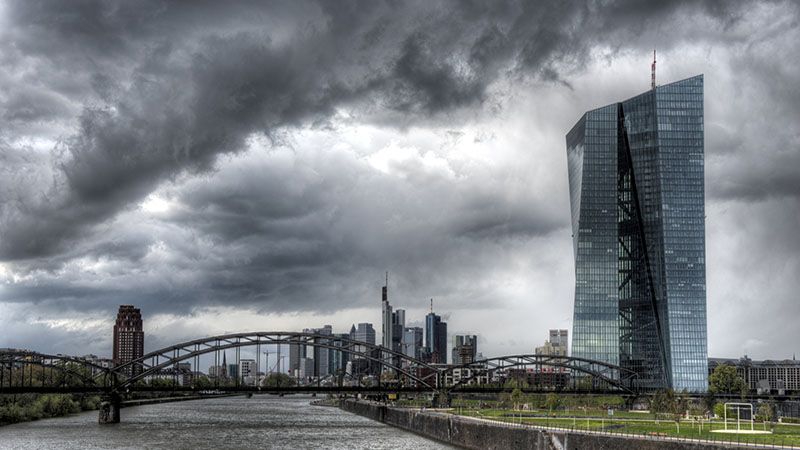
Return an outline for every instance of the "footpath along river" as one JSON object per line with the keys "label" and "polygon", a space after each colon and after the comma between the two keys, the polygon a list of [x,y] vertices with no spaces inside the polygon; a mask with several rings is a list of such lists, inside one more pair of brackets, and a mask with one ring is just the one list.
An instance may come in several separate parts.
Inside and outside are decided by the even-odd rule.
{"label": "footpath along river", "polygon": [[335,408],[309,405],[311,398],[275,397],[263,395],[250,398],[232,397],[150,405],[122,409],[122,423],[114,425],[98,425],[96,410],[67,417],[43,420],[0,427],[0,448],[21,449],[107,449],[111,448],[227,449],[444,449],[452,447]]}

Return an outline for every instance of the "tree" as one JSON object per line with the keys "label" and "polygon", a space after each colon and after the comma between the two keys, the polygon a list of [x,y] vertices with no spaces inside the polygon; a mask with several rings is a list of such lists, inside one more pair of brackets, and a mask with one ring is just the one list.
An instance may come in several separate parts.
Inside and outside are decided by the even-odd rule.
{"label": "tree", "polygon": [[671,416],[676,423],[676,427],[679,433],[679,424],[682,417],[688,406],[688,399],[685,394],[676,394],[672,389],[656,391],[651,401],[650,406],[651,411],[657,420],[658,414],[667,414]]}
{"label": "tree", "polygon": [[710,389],[704,396],[703,399],[703,404],[706,410],[713,413],[716,401],[716,398],[714,394]]}
{"label": "tree", "polygon": [[721,418],[725,416],[725,408],[724,403],[720,402],[714,405],[713,410],[714,415]]}
{"label": "tree", "polygon": [[727,364],[719,364],[714,370],[709,379],[709,388],[711,392],[715,394],[724,393],[739,393],[743,398],[747,393],[748,389],[745,380],[739,376],[735,367]]}
{"label": "tree", "polygon": [[381,375],[381,381],[384,383],[388,383],[395,382],[397,379],[396,373],[392,370],[385,370]]}
{"label": "tree", "polygon": [[550,412],[551,412],[559,407],[561,403],[561,399],[557,394],[553,393],[549,393],[546,397],[545,401],[545,405]]}
{"label": "tree", "polygon": [[684,394],[678,394],[673,396],[673,401],[671,407],[671,413],[673,414],[673,418],[675,422],[678,433],[680,433],[679,425],[682,417],[688,407],[688,399],[684,392]]}
{"label": "tree", "polygon": [[175,383],[170,379],[163,378],[157,377],[159,378],[151,378],[147,383],[150,387],[165,388],[170,388],[175,386]]}
{"label": "tree", "polygon": [[268,387],[281,387],[285,386],[287,387],[295,385],[295,380],[287,374],[281,373],[272,373],[267,376],[263,382],[263,386]]}
{"label": "tree", "polygon": [[199,375],[192,379],[192,387],[199,389],[208,389],[214,387],[214,382],[205,375]]}
{"label": "tree", "polygon": [[516,388],[511,392],[510,399],[513,405],[513,409],[518,409],[518,406],[521,402],[523,398],[523,392],[518,388]]}
{"label": "tree", "polygon": [[775,410],[774,405],[768,402],[760,404],[757,411],[757,415],[765,422],[774,422],[775,414]]}
{"label": "tree", "polygon": [[650,402],[650,410],[657,419],[657,414],[669,413],[673,408],[672,406],[674,402],[674,392],[670,390],[659,390],[654,395]]}

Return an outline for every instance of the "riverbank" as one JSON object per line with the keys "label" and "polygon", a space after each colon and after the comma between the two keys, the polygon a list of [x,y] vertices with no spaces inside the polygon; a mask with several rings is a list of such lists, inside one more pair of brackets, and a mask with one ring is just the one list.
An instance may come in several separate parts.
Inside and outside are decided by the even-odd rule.
{"label": "riverbank", "polygon": [[679,438],[663,438],[639,436],[623,436],[600,432],[569,430],[504,423],[486,419],[453,415],[442,411],[391,407],[379,403],[346,399],[338,403],[341,409],[445,443],[468,449],[490,449],[525,448],[541,450],[575,448],[591,448],[612,450],[634,448],[646,450],[676,450],[680,449],[707,450],[720,450],[730,448],[737,448],[735,444],[722,444]]}
{"label": "riverbank", "polygon": [[42,395],[23,395],[15,396],[13,400],[3,399],[0,405],[0,426],[49,418],[62,417],[84,411],[98,410],[101,400],[99,396],[75,396],[68,394],[44,394]]}
{"label": "riverbank", "polygon": [[[102,400],[98,395],[46,394],[36,395],[28,394],[26,395],[19,395],[12,401],[5,399],[0,405],[0,427],[13,424],[52,418],[64,417],[86,411],[98,411]],[[243,394],[220,394],[216,395],[189,395],[165,397],[154,397],[126,400],[121,403],[122,408],[173,402],[237,396]]]}

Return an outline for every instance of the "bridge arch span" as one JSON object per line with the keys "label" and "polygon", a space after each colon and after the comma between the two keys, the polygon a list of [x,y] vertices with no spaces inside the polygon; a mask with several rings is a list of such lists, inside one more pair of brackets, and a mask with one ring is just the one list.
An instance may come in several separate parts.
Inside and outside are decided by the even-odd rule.
{"label": "bridge arch span", "polygon": [[[338,351],[363,358],[376,363],[381,367],[390,368],[416,382],[422,387],[437,391],[439,385],[439,370],[427,363],[381,346],[338,336],[296,332],[278,332],[269,331],[238,333],[207,337],[180,343],[151,352],[137,359],[115,367],[114,372],[121,377],[116,389],[122,390],[151,375],[182,362],[192,360],[198,361],[199,356],[216,353],[227,350],[248,347],[256,347],[257,355],[261,346],[278,345],[297,345]],[[415,369],[423,369],[424,374],[415,373]],[[400,361],[399,365],[395,364],[395,360]]]}
{"label": "bridge arch span", "polygon": [[559,367],[582,373],[616,388],[626,393],[635,394],[632,381],[638,374],[628,369],[601,361],[578,357],[546,355],[522,354],[497,357],[477,361],[470,363],[449,367],[443,370],[443,375],[452,374],[455,369],[472,369],[471,375],[463,378],[449,388],[457,388],[480,376],[480,371],[487,371],[491,373],[495,371],[529,366],[546,367]]}
{"label": "bridge arch span", "polygon": [[[54,385],[53,370],[65,375],[61,383],[67,383],[66,375],[74,377],[81,382],[84,388],[91,387],[103,389],[109,386],[112,376],[112,369],[98,365],[80,358],[63,355],[53,355],[23,350],[5,350],[0,352],[0,393],[4,388],[25,387],[25,371],[26,367],[36,366],[41,367],[45,370],[40,376],[46,376],[46,369],[50,369],[51,385]],[[14,367],[18,367],[22,369],[19,387],[15,386],[12,375]],[[77,371],[74,366],[89,370],[90,375]],[[33,382],[33,375],[31,370],[29,377],[29,385]]]}

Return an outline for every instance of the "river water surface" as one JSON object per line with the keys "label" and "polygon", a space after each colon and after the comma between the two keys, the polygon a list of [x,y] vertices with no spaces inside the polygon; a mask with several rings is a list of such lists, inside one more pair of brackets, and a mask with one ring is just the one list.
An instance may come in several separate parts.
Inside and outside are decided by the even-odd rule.
{"label": "river water surface", "polygon": [[99,425],[97,410],[71,416],[0,427],[0,448],[27,449],[97,449],[122,448],[222,449],[437,449],[452,448],[431,440],[331,407],[311,406],[308,398],[256,396],[251,398],[231,397],[141,406],[121,409],[122,423],[113,425]]}

